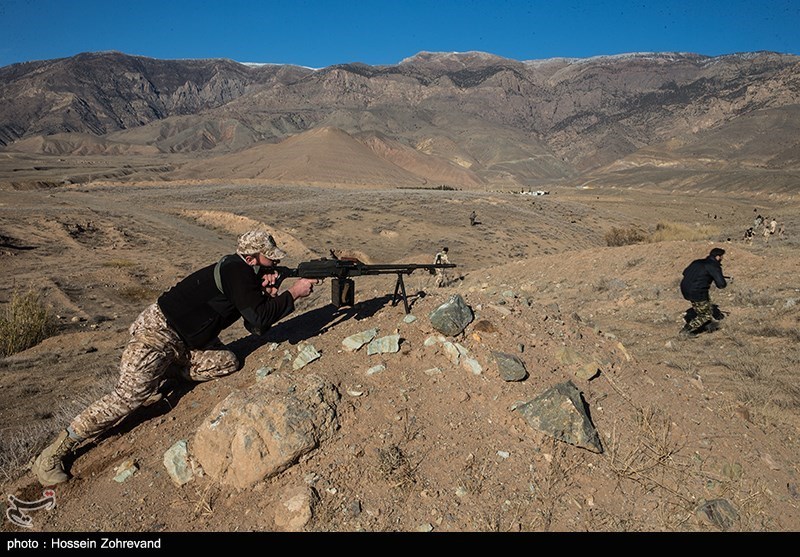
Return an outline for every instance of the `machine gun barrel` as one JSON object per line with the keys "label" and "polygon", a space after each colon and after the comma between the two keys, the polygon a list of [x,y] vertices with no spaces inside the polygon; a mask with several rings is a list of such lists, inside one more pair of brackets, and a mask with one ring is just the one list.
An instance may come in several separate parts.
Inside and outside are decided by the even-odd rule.
{"label": "machine gun barrel", "polygon": [[455,268],[456,264],[379,264],[371,265],[357,261],[338,259],[327,259],[323,258],[300,263],[296,268],[278,266],[279,277],[292,277],[321,279],[329,277],[334,278],[345,278],[349,276],[355,276],[385,274],[410,274],[416,270],[428,270],[432,275],[438,268]]}
{"label": "machine gun barrel", "polygon": [[354,305],[355,286],[350,277],[367,275],[390,274],[397,274],[397,281],[393,301],[394,306],[401,292],[407,314],[409,309],[402,276],[410,274],[417,270],[426,270],[433,275],[437,269],[456,268],[455,264],[448,263],[426,264],[365,264],[357,260],[323,258],[299,263],[297,267],[293,268],[280,266],[273,268],[279,272],[279,281],[292,277],[316,279],[332,278],[331,301],[337,307]]}

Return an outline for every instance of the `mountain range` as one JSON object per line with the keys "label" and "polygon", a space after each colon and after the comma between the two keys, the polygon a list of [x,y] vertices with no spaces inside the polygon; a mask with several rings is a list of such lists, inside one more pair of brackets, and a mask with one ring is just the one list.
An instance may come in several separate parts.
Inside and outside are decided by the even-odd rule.
{"label": "mountain range", "polygon": [[152,179],[153,160],[159,160],[157,179],[261,180],[297,183],[408,187],[453,187],[461,189],[522,188],[558,183],[593,186],[651,183],[671,187],[766,187],[778,191],[795,189],[800,171],[800,57],[766,51],[711,57],[688,53],[640,53],[579,59],[513,60],[479,52],[451,53],[421,52],[394,65],[341,64],[319,69],[288,65],[247,65],[224,59],[161,60],[112,52],[95,52],[66,58],[16,64],[0,68],[0,151],[11,157],[125,157],[125,168],[109,168],[100,177],[119,180]]}

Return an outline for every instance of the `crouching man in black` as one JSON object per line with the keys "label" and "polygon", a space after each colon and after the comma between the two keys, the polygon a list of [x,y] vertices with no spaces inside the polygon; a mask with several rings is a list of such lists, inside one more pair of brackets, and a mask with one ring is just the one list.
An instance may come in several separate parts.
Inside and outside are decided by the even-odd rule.
{"label": "crouching man in black", "polygon": [[713,321],[713,309],[710,297],[710,287],[713,282],[717,288],[722,289],[726,287],[727,283],[722,271],[722,262],[725,252],[723,248],[713,248],[707,257],[693,261],[683,272],[683,278],[680,284],[681,293],[684,299],[691,302],[695,315],[683,328],[679,333],[680,337],[688,338],[694,336],[700,332]]}

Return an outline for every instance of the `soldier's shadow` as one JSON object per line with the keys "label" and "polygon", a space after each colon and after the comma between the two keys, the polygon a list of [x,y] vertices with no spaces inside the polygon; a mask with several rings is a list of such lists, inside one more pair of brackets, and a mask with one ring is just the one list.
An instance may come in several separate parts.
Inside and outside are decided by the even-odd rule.
{"label": "soldier's shadow", "polygon": [[[252,335],[233,341],[228,346],[242,361],[260,347],[272,342],[287,342],[293,345],[322,334],[342,323],[351,319],[359,321],[372,317],[381,309],[391,303],[402,309],[403,305],[402,300],[395,300],[393,295],[385,295],[360,302],[351,307],[344,307],[338,308],[331,304],[305,312],[285,321],[279,322],[262,336]],[[425,292],[421,291],[407,297],[409,308],[413,307],[413,302],[425,296]]]}
{"label": "soldier's shadow", "polygon": [[[397,300],[391,294],[360,302],[351,307],[338,308],[331,304],[302,313],[275,325],[263,335],[251,335],[240,338],[227,345],[228,349],[232,350],[243,364],[248,356],[262,346],[274,342],[288,342],[292,345],[317,336],[350,319],[362,320],[373,316],[389,303],[403,308],[402,298]],[[178,405],[179,401],[197,385],[197,383],[179,380],[170,382],[167,388],[162,387],[160,399],[139,407],[117,424],[98,436],[95,441],[79,448],[75,453],[76,458],[88,451],[92,446],[107,438],[127,433],[140,424],[166,414]],[[416,300],[425,296],[424,291],[406,297],[410,308]],[[167,376],[175,376],[175,373],[168,371]]]}

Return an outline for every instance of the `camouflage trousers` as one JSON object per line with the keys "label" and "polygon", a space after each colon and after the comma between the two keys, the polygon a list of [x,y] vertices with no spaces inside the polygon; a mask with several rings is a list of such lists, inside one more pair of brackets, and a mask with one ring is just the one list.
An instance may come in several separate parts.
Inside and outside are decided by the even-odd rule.
{"label": "camouflage trousers", "polygon": [[156,393],[163,379],[167,377],[168,371],[184,379],[198,382],[210,380],[231,374],[239,369],[240,363],[236,355],[225,347],[218,338],[202,350],[190,350],[177,333],[167,324],[166,319],[158,305],[154,303],[145,309],[129,328],[130,339],[122,355],[120,363],[120,376],[114,390],[90,405],[73,419],[69,427],[71,434],[82,439],[91,438],[105,431],[139,407],[151,396]]}
{"label": "camouflage trousers", "polygon": [[436,269],[435,276],[435,285],[438,287],[442,287],[447,283],[447,279],[443,270],[441,269]]}
{"label": "camouflage trousers", "polygon": [[712,303],[709,298],[708,300],[696,301],[692,301],[691,303],[696,315],[688,324],[688,326],[691,330],[695,330],[712,321],[713,317]]}

